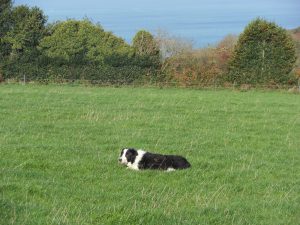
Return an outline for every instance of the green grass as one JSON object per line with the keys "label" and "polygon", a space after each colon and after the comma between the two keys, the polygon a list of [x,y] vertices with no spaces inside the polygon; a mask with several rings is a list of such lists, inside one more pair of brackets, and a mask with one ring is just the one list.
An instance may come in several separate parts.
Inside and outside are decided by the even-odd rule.
{"label": "green grass", "polygon": [[[0,85],[0,224],[155,224],[299,224],[300,218],[300,96],[283,92],[269,92],[257,91],[241,92],[226,90],[212,91],[185,89],[127,88],[103,88],[74,86]],[[191,169],[167,173],[159,171],[136,171],[128,170],[118,164],[117,160],[121,147],[136,147],[160,153],[179,154],[184,156],[193,164]]]}

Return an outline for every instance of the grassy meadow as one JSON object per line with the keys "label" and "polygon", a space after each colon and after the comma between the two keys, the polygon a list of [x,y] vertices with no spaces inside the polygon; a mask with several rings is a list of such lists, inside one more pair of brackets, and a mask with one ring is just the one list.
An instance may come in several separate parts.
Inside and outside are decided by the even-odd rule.
{"label": "grassy meadow", "polygon": [[[0,85],[0,224],[131,224],[173,224],[299,224],[300,218],[300,95],[279,91],[250,91],[177,89],[92,87],[48,85]],[[171,172],[153,171],[136,171],[128,170],[118,164],[117,160],[122,147],[142,148],[153,152],[184,155],[191,163],[193,168],[187,170]]]}

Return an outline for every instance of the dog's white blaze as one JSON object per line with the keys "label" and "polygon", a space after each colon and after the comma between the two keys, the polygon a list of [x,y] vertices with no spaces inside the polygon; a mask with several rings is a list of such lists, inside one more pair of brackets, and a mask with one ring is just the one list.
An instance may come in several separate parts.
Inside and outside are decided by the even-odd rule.
{"label": "dog's white blaze", "polygon": [[141,160],[143,156],[146,152],[142,150],[137,150],[138,155],[136,157],[134,161],[134,163],[129,162],[127,165],[130,169],[137,170],[139,170],[138,165]]}
{"label": "dog's white blaze", "polygon": [[122,156],[120,157],[121,159],[121,163],[127,165],[128,161],[127,163],[127,158],[125,156],[128,149],[124,149],[123,152]]}

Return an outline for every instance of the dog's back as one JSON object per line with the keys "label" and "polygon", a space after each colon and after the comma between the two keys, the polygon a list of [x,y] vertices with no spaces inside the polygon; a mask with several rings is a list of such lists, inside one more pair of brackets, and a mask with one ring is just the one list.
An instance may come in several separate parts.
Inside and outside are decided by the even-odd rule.
{"label": "dog's back", "polygon": [[146,152],[143,156],[143,157],[139,163],[140,170],[141,169],[161,169],[165,170],[172,169],[185,169],[190,167],[191,165],[190,164],[184,157],[175,155],[166,155],[156,154],[148,152]]}
{"label": "dog's back", "polygon": [[174,166],[171,166],[175,169],[185,169],[191,167],[191,165],[187,160],[187,159],[181,156],[173,155],[168,155],[168,158],[172,161],[172,165]]}

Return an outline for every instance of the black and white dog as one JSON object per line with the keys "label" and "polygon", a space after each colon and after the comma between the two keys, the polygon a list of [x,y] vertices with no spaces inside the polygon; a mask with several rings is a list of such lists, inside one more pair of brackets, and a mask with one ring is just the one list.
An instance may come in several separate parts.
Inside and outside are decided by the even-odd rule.
{"label": "black and white dog", "polygon": [[159,169],[163,170],[172,171],[178,169],[185,169],[190,167],[191,165],[190,164],[184,157],[175,155],[166,155],[156,154],[144,151],[145,150],[136,150],[133,148],[124,148],[121,152],[119,159],[120,163],[125,165],[129,168],[134,170],[151,169]]}

